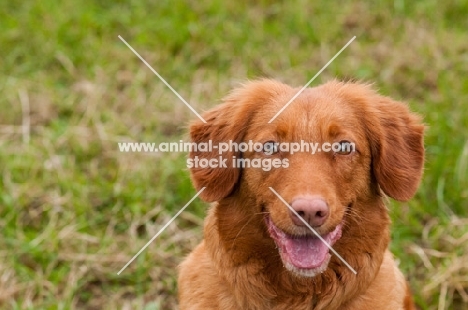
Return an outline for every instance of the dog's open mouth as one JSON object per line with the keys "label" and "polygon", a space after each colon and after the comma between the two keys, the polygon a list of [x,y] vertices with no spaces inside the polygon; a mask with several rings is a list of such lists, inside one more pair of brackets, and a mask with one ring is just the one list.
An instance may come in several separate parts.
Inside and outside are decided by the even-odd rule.
{"label": "dog's open mouth", "polygon": [[[290,235],[278,228],[273,222],[270,217],[266,217],[266,221],[269,233],[279,249],[281,257],[286,268],[301,275],[311,277],[323,272],[327,266],[331,256],[329,252],[329,249],[326,244],[314,235],[300,236],[299,237]],[[331,247],[341,236],[342,230],[342,226],[340,223],[333,231],[321,236]]]}

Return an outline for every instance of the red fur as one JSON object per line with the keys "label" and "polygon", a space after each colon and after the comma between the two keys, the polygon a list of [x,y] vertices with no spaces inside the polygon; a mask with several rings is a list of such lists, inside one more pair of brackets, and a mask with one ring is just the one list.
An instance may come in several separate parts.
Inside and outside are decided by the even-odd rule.
{"label": "red fur", "polygon": [[[206,187],[201,196],[207,201],[215,201],[205,221],[204,240],[181,265],[179,279],[180,309],[373,309],[414,309],[409,290],[388,249],[390,220],[380,191],[398,200],[408,200],[414,195],[421,178],[424,158],[423,137],[423,126],[418,116],[410,112],[407,105],[379,95],[367,85],[352,83],[331,82],[306,90],[269,125],[268,120],[299,90],[272,80],[262,80],[249,83],[231,93],[222,104],[204,114],[207,124],[197,121],[192,124],[190,132],[193,142],[200,143],[211,139],[214,144],[231,140],[237,142],[252,140],[260,142],[270,141],[291,142],[302,140],[313,142],[334,142],[345,140],[355,142],[358,151],[348,155],[329,153],[306,153],[266,155],[258,152],[232,153],[223,154],[230,168],[191,168],[191,176],[196,189]],[[316,230],[324,235],[343,222],[342,236],[333,247],[357,272],[356,276],[333,254],[324,273],[311,277],[302,277],[285,268],[273,240],[268,233],[264,218],[266,213],[278,228],[293,235],[299,231],[291,220],[287,208],[268,188],[273,188],[288,202],[299,195],[320,195],[328,204],[331,214],[325,223]],[[248,158],[277,158],[289,160],[289,167],[264,171],[258,168],[232,168],[230,160],[232,156]],[[191,152],[190,157],[208,158],[219,157],[217,153]]]}

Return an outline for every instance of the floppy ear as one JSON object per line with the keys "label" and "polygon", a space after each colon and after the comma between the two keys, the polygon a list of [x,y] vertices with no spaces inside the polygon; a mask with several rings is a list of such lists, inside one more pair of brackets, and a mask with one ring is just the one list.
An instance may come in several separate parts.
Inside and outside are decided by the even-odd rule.
{"label": "floppy ear", "polygon": [[[202,115],[206,122],[205,124],[200,120],[193,122],[190,127],[191,142],[199,145],[203,143],[209,144],[210,139],[214,147],[220,143],[238,143],[242,142],[251,120],[257,111],[262,109],[262,106],[273,98],[278,92],[279,88],[284,88],[286,85],[270,80],[261,80],[248,83],[242,87],[233,91],[231,94],[224,99],[224,103],[206,112]],[[233,166],[234,156],[238,159],[241,155],[240,152],[234,152],[231,150],[220,154],[218,149],[213,148],[213,151],[204,152],[192,150],[189,156],[193,160],[198,156],[198,160],[203,159],[211,160],[209,159],[225,160],[226,167],[209,167],[203,168],[194,166],[190,169],[192,182],[197,190],[207,187],[200,195],[201,198],[209,202],[216,201],[226,197],[233,191],[240,176],[240,169]]]}
{"label": "floppy ear", "polygon": [[383,192],[395,199],[401,201],[409,200],[416,192],[422,176],[424,161],[424,143],[423,138],[424,126],[419,116],[411,112],[406,104],[398,102],[386,97],[375,95],[369,104],[370,112],[370,117],[366,119],[366,127],[371,149],[373,169],[374,174]]}

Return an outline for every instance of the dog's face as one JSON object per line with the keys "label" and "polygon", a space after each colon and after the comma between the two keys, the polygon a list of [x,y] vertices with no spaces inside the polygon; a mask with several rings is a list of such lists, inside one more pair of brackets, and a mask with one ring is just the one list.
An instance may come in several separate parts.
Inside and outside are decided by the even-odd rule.
{"label": "dog's face", "polygon": [[[331,246],[341,237],[345,214],[357,199],[368,197],[372,191],[376,194],[377,188],[372,186],[370,171],[371,161],[370,148],[363,125],[345,99],[337,96],[326,89],[319,89],[306,90],[269,125],[268,120],[299,90],[291,89],[278,98],[259,115],[255,117],[255,123],[247,130],[244,140],[260,142],[267,148],[267,152],[246,151],[243,156],[248,159],[270,159],[287,160],[288,166],[266,171],[256,168],[245,168],[243,177],[244,189],[255,189],[259,212],[266,212],[266,223],[270,234],[280,251],[283,262],[287,269],[306,276],[313,276],[325,269],[330,258],[329,250],[297,216],[268,188],[271,187],[322,236],[325,241]],[[279,145],[291,146],[303,144],[304,149],[292,155],[290,151],[281,151]],[[326,146],[341,144],[343,149],[333,151]],[[268,148],[270,143],[276,143],[278,149],[273,152]],[[311,143],[316,147],[315,154],[310,144],[308,152],[303,143]],[[355,148],[345,149],[347,145]]]}
{"label": "dog's face", "polygon": [[[424,153],[423,144],[423,127],[418,117],[410,113],[405,105],[378,95],[366,85],[331,82],[315,88],[305,89],[273,122],[268,122],[299,90],[274,81],[265,80],[251,83],[235,91],[225,99],[225,103],[204,114],[207,124],[196,122],[191,128],[192,141],[198,143],[212,140],[214,145],[229,141],[256,144],[263,147],[242,152],[231,150],[221,155],[227,159],[227,168],[206,168],[194,167],[190,170],[196,188],[206,187],[201,197],[208,201],[218,201],[235,196],[252,203],[248,208],[250,214],[264,214],[263,224],[271,239],[275,242],[284,266],[293,273],[308,277],[314,276],[326,269],[331,257],[328,247],[314,235],[308,226],[312,227],[331,247],[336,243],[336,251],[347,245],[339,239],[350,238],[362,223],[375,224],[368,230],[385,229],[388,222],[382,208],[374,210],[363,208],[379,199],[381,190],[395,199],[408,200],[416,190],[421,177]],[[215,158],[219,155],[215,152],[191,152],[191,158]],[[261,167],[240,167],[239,158],[248,162],[262,163]],[[302,146],[300,151],[290,152],[293,144]],[[285,201],[279,199],[272,190],[277,192]]]}

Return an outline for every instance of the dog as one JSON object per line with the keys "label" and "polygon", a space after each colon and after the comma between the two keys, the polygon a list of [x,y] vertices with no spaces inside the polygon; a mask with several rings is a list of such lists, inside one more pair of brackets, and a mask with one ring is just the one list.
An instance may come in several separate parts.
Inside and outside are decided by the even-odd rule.
{"label": "dog", "polygon": [[[190,125],[191,142],[217,144],[253,141],[264,148],[242,150],[231,148],[220,155],[216,148],[206,151],[192,150],[188,158],[202,160],[221,159],[229,163],[224,167],[202,167],[193,165],[190,169],[192,182],[203,200],[213,203],[205,220],[204,239],[182,263],[179,268],[178,289],[180,309],[221,310],[272,309],[301,309],[380,310],[415,309],[408,284],[388,249],[390,219],[384,202],[388,196],[400,201],[408,201],[415,193],[421,180],[424,162],[423,125],[421,117],[411,112],[406,104],[378,94],[368,83],[331,81],[316,87],[304,89],[276,118],[272,119],[299,90],[274,80],[265,79],[249,82],[231,92],[221,104],[202,114],[206,122],[196,121]],[[329,143],[335,146],[331,152],[294,152],[282,151],[278,144],[314,141],[323,145]],[[276,160],[276,168],[269,169],[236,165],[238,159],[254,161]],[[343,148],[344,144],[355,145],[353,150]],[[332,247],[342,259],[335,255],[328,246]]]}

